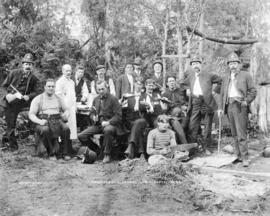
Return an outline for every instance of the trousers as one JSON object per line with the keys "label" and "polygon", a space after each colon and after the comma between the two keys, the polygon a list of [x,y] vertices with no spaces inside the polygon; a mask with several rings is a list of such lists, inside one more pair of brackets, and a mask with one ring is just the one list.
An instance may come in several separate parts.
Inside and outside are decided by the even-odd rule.
{"label": "trousers", "polygon": [[67,155],[72,153],[72,148],[70,140],[70,130],[68,126],[64,122],[60,121],[61,131],[60,130],[61,137],[60,135],[61,139],[60,152],[56,152],[54,151],[56,143],[57,141],[58,143],[58,138],[53,138],[52,133],[48,125],[43,125],[45,126],[40,125],[36,125],[36,132],[39,139],[43,144],[47,151],[48,156],[50,156],[54,154],[62,153],[63,155]]}
{"label": "trousers", "polygon": [[244,159],[244,160],[248,159],[248,153],[247,134],[248,114],[248,110],[247,106],[241,106],[240,102],[234,102],[228,105],[228,109],[227,112],[229,121],[232,135],[235,141],[234,143],[235,147],[235,152],[238,157]]}
{"label": "trousers", "polygon": [[112,149],[112,145],[113,141],[117,134],[117,130],[115,126],[111,125],[110,125],[103,127],[99,125],[93,125],[91,126],[90,126],[80,133],[78,134],[78,138],[80,142],[84,145],[88,146],[92,141],[91,138],[94,134],[98,134],[101,133],[104,135],[103,140],[102,146],[104,149],[104,154],[110,154]]}

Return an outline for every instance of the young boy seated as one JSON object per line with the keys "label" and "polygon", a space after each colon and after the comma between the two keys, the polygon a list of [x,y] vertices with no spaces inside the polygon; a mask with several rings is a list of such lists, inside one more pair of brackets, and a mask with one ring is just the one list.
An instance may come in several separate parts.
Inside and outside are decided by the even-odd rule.
{"label": "young boy seated", "polygon": [[147,140],[147,152],[150,156],[157,155],[168,156],[171,151],[171,146],[176,146],[177,144],[176,145],[175,133],[170,129],[169,128],[169,120],[168,116],[164,115],[159,115],[157,119],[157,128],[154,129],[149,132]]}

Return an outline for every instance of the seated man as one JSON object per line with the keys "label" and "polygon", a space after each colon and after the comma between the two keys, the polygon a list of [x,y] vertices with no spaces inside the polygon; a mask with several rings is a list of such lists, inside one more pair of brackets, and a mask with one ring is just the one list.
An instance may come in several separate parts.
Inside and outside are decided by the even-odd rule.
{"label": "seated man", "polygon": [[[128,139],[128,147],[125,152],[126,155],[132,160],[135,156],[145,152],[143,149],[143,132],[147,125],[147,124],[146,120],[142,117],[139,108],[139,102],[141,94],[143,87],[142,79],[137,78],[139,79],[135,82],[134,90],[135,88],[135,93],[122,103],[123,109],[122,107],[123,115],[123,122],[127,129],[131,131],[129,136]],[[125,107],[125,103],[127,103],[127,107]]]}
{"label": "seated man", "polygon": [[182,107],[185,103],[185,95],[184,91],[179,88],[176,87],[176,77],[172,76],[168,76],[167,81],[168,88],[166,90],[162,95],[164,97],[168,99],[169,101],[166,108],[167,112],[167,114],[172,116],[170,123],[173,129],[176,133],[177,142],[182,144],[187,143],[186,137],[182,126],[179,121],[180,116],[181,118]]}
{"label": "seated man", "polygon": [[146,129],[147,127],[154,128],[156,124],[156,120],[158,116],[158,115],[162,113],[162,109],[160,101],[160,95],[157,93],[153,92],[154,88],[154,80],[148,78],[145,82],[145,87],[146,91],[140,95],[139,102],[139,112],[142,117],[136,120],[133,125],[129,139],[128,147],[126,151],[124,152],[129,156],[127,157],[132,158],[136,155],[144,155],[145,157],[146,149],[146,137],[148,129],[147,131]]}
{"label": "seated man", "polygon": [[147,152],[150,156],[155,155],[161,155],[165,156],[169,154],[171,151],[171,147],[177,145],[176,143],[175,136],[174,132],[170,129],[169,128],[169,118],[165,115],[159,115],[157,119],[157,128],[154,129],[149,132],[147,140]]}
{"label": "seated man", "polygon": [[[60,152],[57,149],[57,141],[60,136],[62,141],[63,156],[65,160],[69,160],[70,156],[69,155],[72,149],[70,139],[70,132],[69,128],[63,121],[67,121],[68,117],[68,111],[64,103],[55,93],[55,81],[52,79],[47,79],[45,82],[44,93],[41,94],[35,97],[31,103],[29,113],[29,118],[32,122],[36,124],[36,130],[37,134],[47,150],[48,156],[54,156]],[[61,115],[61,110],[63,112]]]}
{"label": "seated man", "polygon": [[113,138],[117,135],[122,135],[124,131],[121,126],[122,122],[122,111],[119,103],[117,98],[108,92],[107,83],[104,81],[97,81],[97,88],[98,96],[94,99],[93,104],[93,109],[95,112],[90,113],[90,118],[93,120],[94,124],[83,131],[78,135],[78,138],[82,144],[87,146],[91,149],[97,152],[97,148],[93,149],[93,145],[89,146],[89,144],[91,141],[91,136],[95,134],[104,133],[103,142],[104,151],[105,157],[104,155],[103,163],[110,163],[110,157],[112,146]]}

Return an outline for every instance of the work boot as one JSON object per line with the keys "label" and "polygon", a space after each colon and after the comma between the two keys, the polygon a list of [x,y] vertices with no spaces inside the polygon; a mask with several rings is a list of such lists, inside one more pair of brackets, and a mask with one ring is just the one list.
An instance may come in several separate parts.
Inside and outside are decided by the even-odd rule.
{"label": "work boot", "polygon": [[134,143],[132,142],[130,142],[126,151],[125,152],[125,153],[129,159],[133,159],[134,157]]}
{"label": "work boot", "polygon": [[71,157],[69,155],[65,155],[64,158],[65,161],[67,161],[71,160]]}
{"label": "work boot", "polygon": [[103,161],[103,163],[109,163],[110,161],[110,155],[106,154],[105,155]]}
{"label": "work boot", "polygon": [[250,164],[248,160],[244,160],[242,164],[244,168],[245,167],[249,167]]}

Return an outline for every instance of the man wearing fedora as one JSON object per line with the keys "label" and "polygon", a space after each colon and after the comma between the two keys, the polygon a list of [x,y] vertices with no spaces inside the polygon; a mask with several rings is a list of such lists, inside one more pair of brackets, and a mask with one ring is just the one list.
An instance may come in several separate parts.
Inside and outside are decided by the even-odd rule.
{"label": "man wearing fedora", "polygon": [[97,94],[96,86],[97,82],[101,81],[105,81],[107,84],[108,89],[111,95],[112,94],[114,97],[116,94],[115,87],[113,79],[111,77],[107,76],[106,71],[106,66],[104,65],[97,65],[96,70],[96,74],[95,78],[91,83],[91,94],[94,94],[92,95],[97,96],[98,92]]}
{"label": "man wearing fedora", "polygon": [[207,143],[211,142],[211,132],[214,112],[217,108],[217,105],[212,93],[214,89],[213,88],[213,84],[221,85],[222,80],[218,75],[206,72],[202,70],[202,61],[200,57],[194,55],[190,61],[191,70],[189,71],[187,76],[182,83],[185,87],[185,85],[189,88],[191,93],[189,102],[188,111],[187,111],[190,116],[189,127],[190,142],[198,142],[199,134],[200,132],[201,122],[204,121],[205,130],[203,132],[203,140],[200,144],[203,149],[206,153],[211,154],[206,148]]}
{"label": "man wearing fedora", "polygon": [[221,88],[218,115],[227,114],[230,123],[231,131],[234,141],[235,152],[237,156],[237,161],[242,162],[244,167],[249,166],[248,154],[247,135],[247,129],[249,108],[250,104],[255,98],[257,93],[252,79],[249,73],[241,70],[241,62],[239,58],[236,53],[231,53],[228,58],[227,63],[230,73],[224,77]]}
{"label": "man wearing fedora", "polygon": [[13,70],[4,81],[2,85],[7,91],[7,93],[4,98],[5,106],[4,115],[5,113],[5,118],[7,125],[7,129],[2,141],[4,146],[6,146],[9,150],[13,151],[18,149],[17,141],[15,135],[16,120],[19,113],[27,108],[29,108],[31,100],[38,94],[40,89],[39,82],[38,78],[33,74],[33,67],[34,63],[32,54],[27,53],[22,60],[22,68]]}

